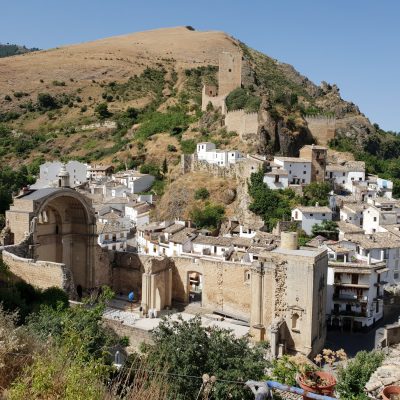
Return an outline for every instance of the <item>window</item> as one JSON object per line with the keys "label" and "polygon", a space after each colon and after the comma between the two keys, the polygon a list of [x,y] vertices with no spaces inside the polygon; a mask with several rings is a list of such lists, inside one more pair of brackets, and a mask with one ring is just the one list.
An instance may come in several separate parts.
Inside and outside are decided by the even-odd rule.
{"label": "window", "polygon": [[292,324],[291,328],[292,330],[299,331],[298,327],[299,323],[299,316],[296,312],[295,314],[293,314],[291,321],[291,326]]}
{"label": "window", "polygon": [[376,304],[376,313],[379,313],[379,301],[377,301]]}
{"label": "window", "polygon": [[232,72],[232,70],[230,69],[228,69],[228,72]]}
{"label": "window", "polygon": [[246,270],[244,274],[244,281],[245,283],[249,283],[251,278],[251,272],[248,270]]}
{"label": "window", "polygon": [[325,215],[325,213],[322,213],[323,218]]}
{"label": "window", "polygon": [[359,278],[358,274],[352,274],[351,277],[351,283],[354,284],[358,284],[358,278]]}
{"label": "window", "polygon": [[289,174],[292,174],[292,172],[293,171],[289,170]]}
{"label": "window", "polygon": [[310,213],[310,217],[314,216],[313,215],[313,213]]}
{"label": "window", "polygon": [[303,171],[303,175],[304,175],[308,172],[305,171]]}
{"label": "window", "polygon": [[373,217],[373,221],[376,222],[377,221],[377,217]]}
{"label": "window", "polygon": [[351,312],[352,311],[351,308],[351,304],[346,304],[346,312]]}
{"label": "window", "polygon": [[343,172],[343,176],[345,176],[345,172]]}
{"label": "window", "polygon": [[305,183],[305,179],[302,179],[302,183]]}
{"label": "window", "polygon": [[338,304],[334,304],[334,312],[337,313],[340,311],[340,305]]}

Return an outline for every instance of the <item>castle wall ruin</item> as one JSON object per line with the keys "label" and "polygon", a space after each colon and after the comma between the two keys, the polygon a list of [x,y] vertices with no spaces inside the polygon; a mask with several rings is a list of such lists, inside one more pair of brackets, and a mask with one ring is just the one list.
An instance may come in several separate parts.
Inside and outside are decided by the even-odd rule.
{"label": "castle wall ruin", "polygon": [[225,118],[225,126],[228,131],[236,131],[239,135],[242,140],[244,135],[253,134],[257,134],[258,128],[258,113],[246,113],[243,109],[231,111],[226,113]]}
{"label": "castle wall ruin", "polygon": [[329,141],[335,137],[336,123],[336,118],[332,117],[320,116],[309,116],[305,117],[306,122],[307,120],[308,128],[312,135],[317,142],[317,144],[325,146],[327,145]]}

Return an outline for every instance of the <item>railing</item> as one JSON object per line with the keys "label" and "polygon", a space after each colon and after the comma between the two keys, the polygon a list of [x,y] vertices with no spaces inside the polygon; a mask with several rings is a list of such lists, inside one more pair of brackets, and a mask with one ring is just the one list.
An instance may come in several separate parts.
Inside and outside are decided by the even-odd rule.
{"label": "railing", "polygon": [[286,385],[280,383],[275,381],[265,381],[261,382],[251,381],[247,381],[246,384],[252,391],[255,396],[255,400],[265,400],[273,397],[272,395],[272,391],[292,393],[296,395],[303,396],[303,398],[308,398],[318,400],[335,400],[334,398],[324,395],[317,394],[309,392],[297,387]]}

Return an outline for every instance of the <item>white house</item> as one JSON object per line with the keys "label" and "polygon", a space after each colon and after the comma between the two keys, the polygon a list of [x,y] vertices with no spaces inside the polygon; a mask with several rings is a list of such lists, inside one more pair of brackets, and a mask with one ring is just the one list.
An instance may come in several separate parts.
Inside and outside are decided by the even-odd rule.
{"label": "white house", "polygon": [[381,198],[375,198],[377,199],[372,199],[368,202],[370,205],[366,207],[363,213],[363,228],[366,233],[382,232],[384,231],[383,227],[386,225],[391,225],[396,224],[400,222],[400,210],[397,201],[389,199]]}
{"label": "white house", "polygon": [[288,172],[288,183],[295,185],[304,184],[306,185],[311,183],[311,160],[303,158],[288,157],[274,156],[274,164],[284,170]]}
{"label": "white house", "polygon": [[118,222],[112,223],[104,223],[98,222],[97,225],[98,243],[101,247],[116,251],[125,251],[127,247],[127,243],[128,235],[130,230],[129,227],[124,224]]}
{"label": "white house", "polygon": [[377,177],[376,182],[377,186],[381,196],[384,197],[391,199],[392,197],[393,186],[393,182],[389,180]]}
{"label": "white house", "polygon": [[359,254],[359,248],[357,244],[351,241],[344,240],[339,242],[333,243],[326,242],[321,246],[328,250],[327,300],[327,307],[328,323],[333,326],[340,327],[344,330],[355,331],[367,328],[371,326],[383,317],[383,288],[387,283],[389,273],[385,261],[365,258]]}
{"label": "white house", "polygon": [[203,142],[197,144],[196,151],[198,161],[203,161],[208,163],[217,165],[223,167],[233,164],[243,159],[243,155],[239,151],[235,150],[217,150],[215,144],[210,142]]}
{"label": "white house", "polygon": [[150,219],[150,205],[144,202],[134,203],[132,202],[125,205],[125,217],[130,219],[134,226],[139,227],[143,225],[148,224]]}
{"label": "white house", "polygon": [[[58,175],[61,169],[64,164],[58,161],[52,162],[46,162],[40,166],[40,172],[38,180],[30,187],[33,189],[38,189],[47,187],[58,186]],[[65,168],[69,175],[69,182],[71,187],[75,187],[87,181],[87,173],[88,165],[74,160],[72,160],[65,164]]]}
{"label": "white house", "polygon": [[363,228],[363,213],[366,207],[366,205],[360,202],[351,202],[347,203],[344,203],[340,211],[340,220],[343,221],[348,222],[359,227]]}
{"label": "white house", "polygon": [[361,182],[365,181],[365,162],[356,161],[351,161],[341,164],[328,164],[326,167],[326,180],[330,180],[335,184],[341,186],[348,191],[351,192],[353,191],[353,182]]}
{"label": "white house", "polygon": [[385,277],[385,285],[397,285],[400,281],[399,271],[400,259],[400,237],[390,232],[378,232],[380,233],[368,234],[351,234],[346,236],[347,241],[354,243],[355,247],[355,257],[358,262],[366,262],[369,264],[384,262],[387,269],[387,274]]}
{"label": "white house", "polygon": [[122,171],[113,175],[112,177],[113,181],[117,182],[129,189],[129,192],[134,194],[147,191],[149,189],[150,189],[155,179],[155,177],[149,174],[143,174],[135,170],[128,170],[126,171]]}
{"label": "white house", "polygon": [[326,220],[332,221],[332,211],[328,207],[324,206],[299,206],[292,210],[291,216],[293,221],[301,221],[301,229],[305,231],[308,235],[312,234],[312,227],[316,224],[320,224]]}
{"label": "white house", "polygon": [[264,174],[263,182],[271,189],[283,189],[288,188],[289,184],[289,180],[288,173],[286,170],[282,169],[272,168],[272,170],[271,171]]}

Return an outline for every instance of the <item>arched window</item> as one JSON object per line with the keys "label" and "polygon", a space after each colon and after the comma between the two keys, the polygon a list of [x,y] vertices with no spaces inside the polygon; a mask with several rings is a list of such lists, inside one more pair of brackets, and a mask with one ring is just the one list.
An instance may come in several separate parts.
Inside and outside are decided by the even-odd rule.
{"label": "arched window", "polygon": [[294,330],[299,330],[298,324],[299,325],[298,321],[299,319],[299,315],[296,313],[292,315],[292,320],[291,318],[292,324],[292,325],[291,329]]}

